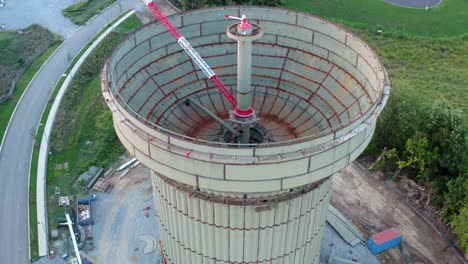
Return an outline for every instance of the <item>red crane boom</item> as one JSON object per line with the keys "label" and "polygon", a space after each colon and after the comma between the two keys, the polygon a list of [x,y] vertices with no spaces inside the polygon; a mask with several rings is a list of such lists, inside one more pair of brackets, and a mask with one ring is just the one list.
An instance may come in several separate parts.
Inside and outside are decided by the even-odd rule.
{"label": "red crane boom", "polygon": [[209,79],[214,83],[221,92],[233,106],[236,110],[237,103],[236,99],[225,86],[221,80],[217,76],[214,72],[189,43],[182,35],[174,26],[162,12],[156,4],[151,0],[143,0],[148,7],[162,24],[166,27],[171,34],[172,34],[179,44]]}

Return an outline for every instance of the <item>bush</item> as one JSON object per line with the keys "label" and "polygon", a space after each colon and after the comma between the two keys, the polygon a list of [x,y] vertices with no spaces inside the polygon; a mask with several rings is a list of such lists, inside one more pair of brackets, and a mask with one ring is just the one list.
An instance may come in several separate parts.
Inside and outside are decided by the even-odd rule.
{"label": "bush", "polygon": [[462,209],[461,209],[459,214],[455,216],[453,221],[451,222],[452,226],[455,231],[459,236],[458,244],[465,252],[468,251],[468,206],[466,203]]}
{"label": "bush", "polygon": [[453,221],[454,217],[459,214],[461,209],[468,204],[468,172],[454,179],[450,180],[447,184],[448,191],[444,196],[444,204],[443,209],[441,213],[443,220],[449,222]]}
{"label": "bush", "polygon": [[392,94],[385,110],[382,114],[377,123],[375,135],[366,153],[377,157],[384,148],[384,153],[392,153],[378,160],[385,162],[384,168],[398,171],[404,169],[407,174],[417,179],[420,183],[429,188],[429,193],[433,193],[433,203],[441,209],[441,216],[444,221],[451,224],[455,231],[459,236],[459,245],[466,250],[468,246],[467,230],[468,222],[468,173],[465,159],[467,130],[461,112],[451,107],[446,101],[436,100],[429,109],[420,103],[417,97],[408,93],[404,94],[397,90]]}
{"label": "bush", "polygon": [[71,5],[62,11],[65,12],[73,12],[80,11],[84,10],[87,5],[89,4],[90,0],[84,0],[77,3]]}
{"label": "bush", "polygon": [[375,133],[370,146],[374,148],[371,154],[378,155],[377,151],[384,148],[391,149],[395,148],[400,154],[405,150],[407,140],[413,136],[416,132],[422,128],[424,119],[425,121],[428,114],[425,106],[421,104],[416,95],[403,93],[401,90],[393,89],[387,105],[379,118],[377,122]]}
{"label": "bush", "polygon": [[460,111],[451,108],[446,101],[436,100],[431,108],[429,116],[424,129],[430,143],[430,151],[432,155],[433,164],[432,165],[433,174],[438,175],[446,175],[450,178],[455,178],[461,173],[465,149],[465,139],[466,129],[463,123],[463,119]]}
{"label": "bush", "polygon": [[[124,147],[120,144],[113,125],[112,116],[111,112],[107,109],[103,109],[99,111],[95,121],[96,137],[99,138],[99,142],[97,146],[97,153],[96,158],[94,162],[97,166],[105,167],[112,162],[120,155],[124,152]],[[103,102],[101,102],[103,108],[105,107]]]}
{"label": "bush", "polygon": [[169,0],[172,4],[179,8],[183,10],[187,10],[201,8],[209,6],[216,6],[237,5],[245,5],[268,6],[281,6],[281,0]]}
{"label": "bush", "polygon": [[63,149],[68,143],[73,145],[75,143],[70,142],[69,133],[75,128],[77,120],[76,116],[77,114],[76,110],[80,103],[83,95],[83,88],[87,86],[93,78],[95,78],[96,74],[100,73],[107,57],[115,46],[120,42],[124,35],[112,32],[109,36],[104,39],[93,51],[79,69],[72,81],[64,97],[60,107],[61,109],[54,125],[58,129],[53,129],[51,147],[54,151],[62,151]]}

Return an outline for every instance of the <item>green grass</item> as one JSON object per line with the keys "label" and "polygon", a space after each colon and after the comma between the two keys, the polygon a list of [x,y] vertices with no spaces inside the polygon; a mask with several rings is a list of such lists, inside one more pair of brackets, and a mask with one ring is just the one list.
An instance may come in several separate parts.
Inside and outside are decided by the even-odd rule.
{"label": "green grass", "polygon": [[26,67],[29,63],[33,61],[49,47],[52,43],[56,41],[56,37],[45,28],[38,25],[33,25],[23,30],[25,34],[18,34],[17,31],[12,30],[0,32],[0,95],[7,93],[14,78],[17,73],[22,67]]}
{"label": "green grass", "polygon": [[67,12],[72,12],[83,11],[86,7],[89,4],[90,0],[83,0],[81,1],[76,3],[69,6],[65,9],[62,11]]}
{"label": "green grass", "polygon": [[[429,108],[436,99],[446,99],[451,106],[462,111],[465,126],[468,131],[468,61],[465,56],[468,52],[468,41],[466,36],[462,36],[445,39],[438,39],[411,35],[397,31],[385,32],[382,37],[374,34],[378,26],[371,26],[345,22],[355,33],[361,37],[375,49],[385,66],[393,84],[392,88],[400,90],[403,96],[418,99],[418,105]],[[468,133],[465,142],[464,168],[468,168]]]}
{"label": "green grass", "polygon": [[0,143],[5,133],[6,128],[17,103],[25,90],[34,76],[42,65],[59,46],[62,42],[62,40],[58,40],[48,48],[45,52],[40,55],[38,59],[33,62],[26,70],[20,78],[17,83],[12,97],[0,105]]}
{"label": "green grass", "polygon": [[[83,93],[82,102],[87,102],[85,103],[79,104],[76,110],[76,124],[85,125],[67,135],[67,142],[70,147],[67,146],[64,150],[58,153],[54,153],[49,156],[47,181],[48,197],[53,197],[55,186],[59,186],[62,194],[72,194],[76,192],[72,187],[77,175],[84,169],[82,165],[86,164],[91,160],[91,156],[80,155],[79,148],[85,145],[79,140],[82,130],[88,131],[90,124],[84,123],[88,121],[88,115],[92,114],[97,104],[102,104],[102,102],[96,100],[96,98],[100,99],[98,96],[100,85],[98,74],[86,87],[83,87]],[[56,218],[58,216],[63,216],[63,209],[54,205],[49,205],[49,216],[48,221],[51,228],[57,225]],[[61,163],[69,161],[70,167],[67,171],[58,171],[54,169],[55,164]]]}
{"label": "green grass", "polygon": [[37,182],[37,162],[39,155],[39,151],[35,149],[33,152],[31,159],[37,161],[31,163],[30,173],[29,196],[29,216],[30,234],[29,232],[30,239],[30,243],[31,259],[33,260],[39,258],[38,251],[38,237],[37,214],[36,192]]}
{"label": "green grass", "polygon": [[443,0],[440,6],[429,10],[420,9],[404,8],[392,5],[380,0],[283,0],[282,5],[287,8],[311,13],[328,18],[353,22],[357,22],[372,25],[381,25],[383,30],[392,29],[401,31],[417,35],[433,37],[451,37],[468,33],[468,1],[464,0]]}
{"label": "green grass", "polygon": [[453,106],[463,111],[465,126],[468,126],[468,61],[466,55],[468,52],[468,41],[461,37],[440,40],[413,36],[406,34],[395,32],[386,33],[382,36],[375,36],[375,27],[366,27],[363,29],[352,29],[376,50],[383,62],[393,83],[393,88],[402,90],[403,93],[419,98],[420,102],[427,106],[431,106],[435,99],[445,99]]}
{"label": "green grass", "polygon": [[65,9],[62,12],[65,17],[67,17],[73,22],[78,25],[82,25],[86,23],[90,19],[115,2],[117,0],[84,0]]}

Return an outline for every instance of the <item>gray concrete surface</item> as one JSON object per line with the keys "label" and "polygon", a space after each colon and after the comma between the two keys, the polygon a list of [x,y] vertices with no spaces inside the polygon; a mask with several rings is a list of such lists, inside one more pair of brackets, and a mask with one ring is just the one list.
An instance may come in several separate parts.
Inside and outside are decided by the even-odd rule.
{"label": "gray concrete surface", "polygon": [[[372,264],[377,264],[381,262],[369,251],[365,245],[359,244],[354,247],[352,247],[344,241],[334,229],[328,224],[327,224],[324,230],[324,233],[321,250],[320,264],[326,264],[328,263],[332,247],[336,248],[335,249],[335,256],[349,260],[354,260],[359,263]],[[337,261],[334,263],[342,263]]]}
{"label": "gray concrete surface", "polygon": [[[394,226],[399,229],[403,236],[404,241],[410,255],[410,263],[461,263],[457,256],[449,247],[446,241],[412,208],[400,197],[385,187],[375,174],[370,174],[354,163],[333,176],[331,203],[344,215],[364,234],[364,238]],[[379,258],[384,263],[403,263],[401,252],[399,249],[391,249],[384,254],[380,254]]]}
{"label": "gray concrete surface", "polygon": [[[28,89],[19,103],[6,132],[0,155],[0,199],[1,203],[0,208],[0,244],[0,258],[2,263],[29,263],[28,226],[28,190],[30,157],[34,139],[32,135],[38,126],[41,115],[55,84],[69,63],[68,57],[74,57],[85,44],[103,27],[125,11],[135,5],[136,0],[121,0],[121,5],[116,4],[89,22],[86,26],[82,27],[71,35],[44,66],[31,83]],[[18,20],[23,18],[17,16]]]}
{"label": "gray concrete surface", "polygon": [[[96,260],[97,264],[116,263],[134,263],[149,264],[160,263],[160,255],[158,247],[152,253],[144,254],[145,242],[140,240],[140,236],[147,235],[159,242],[159,229],[157,217],[157,212],[155,207],[151,189],[152,189],[149,169],[141,165],[131,170],[121,181],[116,172],[110,180],[113,185],[109,192],[105,193],[96,192],[97,198],[92,204],[91,211],[95,225],[86,227],[86,232],[93,237],[94,245],[94,249],[90,250],[84,250],[88,255]],[[55,249],[52,245],[52,249],[60,255],[66,252],[71,256],[71,251],[63,251],[63,247]],[[33,263],[38,264],[47,264],[49,260],[47,256]],[[120,162],[116,167],[128,161],[130,157],[121,157]],[[65,263],[59,258],[52,261],[51,263],[58,264]],[[149,205],[150,210],[142,210]],[[61,228],[61,232],[67,232],[65,228]],[[49,244],[54,245],[53,239]]]}
{"label": "gray concrete surface", "polygon": [[4,24],[6,29],[18,29],[27,27],[33,24],[38,24],[47,28],[52,32],[60,35],[66,38],[70,37],[73,33],[73,32],[77,30],[78,26],[72,23],[69,19],[62,16],[62,9],[80,0],[31,0],[25,1],[5,0],[4,7],[0,8],[0,24]]}
{"label": "gray concrete surface", "polygon": [[44,257],[34,262],[34,264],[66,264],[67,262],[61,258],[57,257],[53,259],[47,258],[49,257]]}
{"label": "gray concrete surface", "polygon": [[438,6],[442,1],[443,0],[383,0],[386,2],[395,5],[402,6],[400,7],[416,8],[420,9],[431,8]]}
{"label": "gray concrete surface", "polygon": [[[95,223],[92,232],[95,248],[87,253],[94,258],[100,263],[135,263],[148,264],[159,263],[160,259],[159,249],[147,254],[142,253],[146,243],[140,240],[140,236],[144,235],[148,235],[159,242],[159,230],[158,221],[156,217],[156,209],[153,201],[151,181],[149,169],[141,165],[136,168],[131,170],[122,180],[118,180],[118,176],[114,175],[112,179],[113,187],[109,193],[104,194],[98,193],[98,198],[94,205],[93,211]],[[144,208],[150,205],[147,218]]]}

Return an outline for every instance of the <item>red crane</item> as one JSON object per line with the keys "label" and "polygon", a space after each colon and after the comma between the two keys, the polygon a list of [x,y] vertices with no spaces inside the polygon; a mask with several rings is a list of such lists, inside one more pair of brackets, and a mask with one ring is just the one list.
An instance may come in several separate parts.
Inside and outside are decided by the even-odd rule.
{"label": "red crane", "polygon": [[153,13],[157,18],[167,29],[174,37],[179,44],[195,63],[202,71],[208,79],[210,79],[227,99],[233,106],[235,115],[239,117],[247,117],[253,114],[254,110],[251,108],[246,111],[242,111],[237,108],[237,101],[236,99],[225,86],[215,73],[210,67],[201,57],[198,53],[182,35],[168,19],[162,12],[156,4],[151,0],[143,0],[148,7]]}

